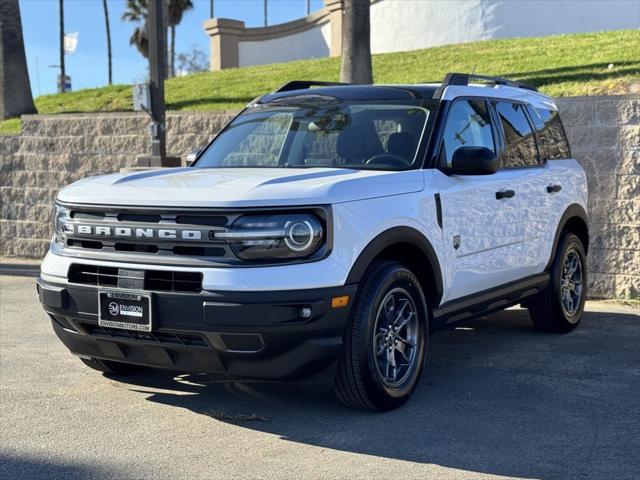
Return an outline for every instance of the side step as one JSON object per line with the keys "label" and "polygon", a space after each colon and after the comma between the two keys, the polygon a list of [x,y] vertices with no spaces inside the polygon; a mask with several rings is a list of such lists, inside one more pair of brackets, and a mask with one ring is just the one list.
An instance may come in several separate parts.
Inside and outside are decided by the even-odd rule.
{"label": "side step", "polygon": [[438,307],[433,311],[434,325],[434,330],[450,326],[455,323],[479,317],[504,309],[536,296],[544,290],[548,284],[550,279],[549,274],[545,272],[519,281],[497,287],[475,294],[452,300]]}

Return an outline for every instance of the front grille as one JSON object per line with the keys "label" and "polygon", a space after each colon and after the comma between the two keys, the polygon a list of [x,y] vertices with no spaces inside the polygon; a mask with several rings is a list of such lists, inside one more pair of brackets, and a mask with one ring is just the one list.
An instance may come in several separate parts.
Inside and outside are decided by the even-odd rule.
{"label": "front grille", "polygon": [[202,288],[202,273],[186,272],[164,271],[159,271],[147,270],[144,279],[145,290],[169,291],[174,292],[201,292]]}
{"label": "front grille", "polygon": [[210,216],[202,215],[182,214],[176,216],[176,223],[180,224],[184,224],[204,226],[226,226],[228,222],[228,218],[226,216],[214,215],[208,215]]}
{"label": "front grille", "polygon": [[198,334],[177,332],[142,332],[125,330],[99,326],[94,324],[84,322],[80,325],[89,335],[117,339],[135,340],[168,345],[175,345],[195,347],[211,348],[203,336]]}
{"label": "front grille", "polygon": [[72,264],[69,270],[68,277],[69,282],[86,285],[141,289],[145,290],[181,293],[200,293],[202,289],[202,272],[190,272],[147,270],[134,270],[93,265]]}
{"label": "front grille", "polygon": [[162,216],[158,214],[137,214],[121,213],[117,215],[118,221],[123,222],[146,223],[158,223],[162,220]]}
{"label": "front grille", "polygon": [[114,249],[117,251],[135,252],[152,253],[157,253],[159,250],[158,246],[154,245],[143,244],[127,243],[123,243],[119,242],[114,244]]}
{"label": "front grille", "polygon": [[[74,226],[75,230],[67,233],[66,249],[89,251],[100,256],[112,256],[121,252],[147,257],[151,262],[156,257],[161,264],[163,258],[185,256],[216,260],[226,263],[238,261],[226,242],[214,240],[214,231],[227,230],[240,213],[228,214],[208,211],[162,210],[108,207],[103,210],[93,207],[78,206],[71,209],[69,224]],[[162,229],[169,229],[179,233],[174,238],[158,238],[158,235],[146,236],[139,235],[123,236],[115,235],[115,231],[122,228],[129,229],[133,232],[142,229],[146,231]],[[90,226],[93,233],[96,228],[108,228],[110,233],[105,235],[88,234],[77,231],[80,226]],[[180,237],[180,233],[186,230],[198,232],[201,239],[185,239]]]}
{"label": "front grille", "polygon": [[84,265],[72,264],[69,269],[68,278],[69,282],[87,285],[104,286],[118,286],[119,269],[115,267],[107,267],[91,265]]}
{"label": "front grille", "polygon": [[103,246],[102,242],[97,241],[68,239],[67,244],[70,247],[101,250]]}

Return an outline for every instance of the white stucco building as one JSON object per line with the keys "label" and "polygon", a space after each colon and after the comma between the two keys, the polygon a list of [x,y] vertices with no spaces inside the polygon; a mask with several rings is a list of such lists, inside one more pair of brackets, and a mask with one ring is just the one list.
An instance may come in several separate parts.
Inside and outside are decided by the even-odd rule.
{"label": "white stucco building", "polygon": [[[543,36],[556,34],[640,28],[640,0],[371,0],[371,53],[406,51],[443,45],[502,38]],[[229,19],[216,18],[205,21],[204,28],[210,36],[212,70],[242,66],[275,63],[304,59],[340,55],[342,30],[342,0],[324,0],[325,8],[298,20],[263,28],[246,28],[243,22]]]}

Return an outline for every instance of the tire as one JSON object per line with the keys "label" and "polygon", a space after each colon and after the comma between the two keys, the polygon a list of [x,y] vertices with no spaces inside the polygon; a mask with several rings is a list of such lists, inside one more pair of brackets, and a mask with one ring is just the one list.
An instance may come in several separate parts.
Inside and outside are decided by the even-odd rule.
{"label": "tire", "polygon": [[[397,262],[375,262],[368,270],[354,305],[349,324],[344,334],[344,351],[339,363],[334,389],[338,398],[346,405],[353,408],[376,411],[389,411],[404,404],[415,390],[426,358],[428,345],[428,308],[418,279],[412,272]],[[395,323],[397,330],[389,328]]]}
{"label": "tire", "polygon": [[141,367],[134,365],[124,363],[105,360],[94,358],[80,358],[81,361],[87,366],[93,369],[109,375],[126,375],[137,372]]}
{"label": "tire", "polygon": [[[586,257],[582,242],[575,234],[567,232],[561,238],[550,271],[550,281],[545,291],[537,298],[527,304],[531,318],[537,329],[544,332],[555,333],[568,333],[577,327],[581,319],[584,308],[586,297],[587,274],[586,269]],[[577,260],[578,263],[573,275],[568,276]],[[562,295],[567,295],[567,288],[570,298]]]}

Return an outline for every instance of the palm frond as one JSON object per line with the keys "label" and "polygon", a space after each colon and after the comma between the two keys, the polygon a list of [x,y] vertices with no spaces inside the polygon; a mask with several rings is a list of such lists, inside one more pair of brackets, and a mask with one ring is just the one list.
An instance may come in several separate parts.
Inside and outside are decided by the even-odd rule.
{"label": "palm frond", "polygon": [[185,12],[189,10],[193,9],[193,4],[192,0],[167,0],[167,25],[170,27],[178,25],[180,23]]}

